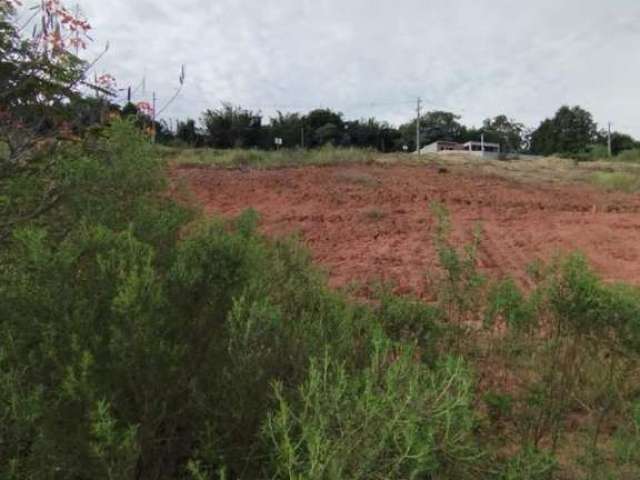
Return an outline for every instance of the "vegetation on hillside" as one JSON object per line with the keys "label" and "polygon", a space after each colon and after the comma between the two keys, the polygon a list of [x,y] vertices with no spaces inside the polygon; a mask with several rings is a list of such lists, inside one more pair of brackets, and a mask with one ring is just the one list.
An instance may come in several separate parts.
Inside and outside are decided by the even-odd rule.
{"label": "vegetation on hillside", "polygon": [[[640,474],[640,293],[632,286],[603,284],[579,254],[530,267],[533,287],[525,292],[510,278],[491,282],[476,270],[477,233],[472,244],[458,249],[448,240],[452,221],[443,205],[431,205],[440,269],[430,274],[436,298],[429,304],[382,290],[365,304],[330,289],[297,240],[264,238],[255,231],[260,217],[251,210],[232,220],[204,219],[194,206],[173,199],[168,192],[165,163],[136,119],[87,119],[71,138],[63,131],[70,111],[84,99],[77,86],[87,71],[77,58],[41,51],[21,40],[3,8],[0,78],[15,97],[1,104],[0,153],[0,478],[219,479],[433,478],[468,479],[637,478]],[[17,75],[38,67],[39,83],[13,82]],[[320,161],[332,155],[366,155],[317,149]],[[230,163],[251,162],[230,151]],[[273,161],[291,162],[284,152]],[[319,125],[323,136],[336,131]]]}
{"label": "vegetation on hillside", "polygon": [[6,478],[73,476],[80,478],[390,478],[554,478],[556,471],[577,479],[640,474],[636,411],[640,350],[640,293],[630,287],[603,285],[578,255],[532,269],[533,291],[525,292],[508,279],[493,283],[476,272],[475,247],[456,248],[447,240],[451,221],[441,205],[432,206],[441,269],[432,280],[438,301],[430,305],[382,292],[366,306],[330,290],[295,240],[268,240],[254,233],[259,217],[250,210],[233,221],[203,220],[187,205],[176,204],[165,196],[163,166],[146,138],[130,122],[116,122],[101,132],[100,140],[60,146],[56,178],[74,192],[47,213],[14,229],[2,249],[0,276],[1,414],[0,470]]}
{"label": "vegetation on hillside", "polygon": [[269,168],[341,164],[345,165],[358,163],[363,164],[376,162],[381,156],[374,150],[368,149],[340,148],[326,146],[321,148],[309,150],[292,150],[288,149],[269,151],[237,149],[161,149],[162,154],[169,158],[176,164],[186,166],[212,166],[224,168]]}

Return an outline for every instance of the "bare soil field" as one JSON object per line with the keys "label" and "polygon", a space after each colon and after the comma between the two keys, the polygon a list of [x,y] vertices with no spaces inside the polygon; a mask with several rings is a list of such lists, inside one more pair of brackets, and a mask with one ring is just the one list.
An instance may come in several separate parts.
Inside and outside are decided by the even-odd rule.
{"label": "bare soil field", "polygon": [[581,250],[605,280],[640,284],[640,195],[604,191],[572,179],[570,183],[556,183],[557,169],[541,177],[525,174],[514,175],[492,170],[483,172],[465,165],[450,164],[447,168],[433,164],[376,163],[371,165],[357,165],[270,169],[224,169],[198,166],[173,166],[173,180],[182,180],[211,215],[232,216],[251,206],[261,214],[261,231],[269,235],[299,234],[310,249],[314,258],[328,273],[332,286],[368,285],[379,281],[392,282],[399,293],[414,293],[425,298],[431,297],[427,273],[438,268],[433,240],[435,220],[429,208],[430,202],[442,202],[451,213],[454,242],[461,245],[470,240],[477,225],[483,230],[478,260],[480,269],[491,276],[510,275],[527,287],[526,266],[536,260],[550,260],[555,254]]}

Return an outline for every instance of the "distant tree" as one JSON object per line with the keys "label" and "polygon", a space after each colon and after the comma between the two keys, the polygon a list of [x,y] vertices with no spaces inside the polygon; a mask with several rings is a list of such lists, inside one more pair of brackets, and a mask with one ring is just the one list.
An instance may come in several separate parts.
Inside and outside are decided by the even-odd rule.
{"label": "distant tree", "polygon": [[392,151],[397,149],[401,149],[400,134],[398,130],[392,127],[387,122],[380,122],[373,117],[366,120],[357,120],[345,122],[345,131],[342,143],[345,146],[351,146],[361,148],[373,148],[382,151]]}
{"label": "distant tree", "polygon": [[191,119],[187,119],[186,121],[182,122],[183,121],[178,122],[177,127],[176,138],[181,141],[188,145],[194,146],[198,146],[199,142],[199,136],[197,132],[195,120]]}
{"label": "distant tree", "polygon": [[155,128],[156,142],[160,144],[166,145],[171,143],[175,138],[174,134],[169,127],[165,120],[155,121]]}
{"label": "distant tree", "polygon": [[[618,132],[614,132],[611,134],[612,154],[616,155],[626,150],[630,150],[636,148],[640,148],[640,142],[636,141],[632,136]],[[605,138],[605,144],[606,142],[606,136]]]}
{"label": "distant tree", "polygon": [[239,148],[256,147],[261,145],[261,138],[262,118],[261,114],[227,103],[223,103],[219,109],[207,110],[203,113],[202,121],[207,131],[207,143],[211,146],[217,148]]}
{"label": "distant tree", "polygon": [[347,121],[345,124],[345,134],[343,140],[343,144],[347,146],[352,146],[364,148],[379,148],[380,134],[383,127],[374,117],[367,120],[361,120]]}
{"label": "distant tree", "polygon": [[527,125],[523,130],[522,135],[522,145],[521,149],[525,152],[532,152],[531,146],[532,142],[532,138],[533,134],[536,129]]}
{"label": "distant tree", "polygon": [[333,145],[338,145],[341,141],[342,134],[340,128],[336,125],[332,123],[327,123],[313,131],[312,142],[312,146]]}
{"label": "distant tree", "polygon": [[502,151],[509,152],[516,152],[522,149],[523,141],[523,137],[525,129],[524,125],[509,118],[505,115],[499,115],[491,119],[491,118],[484,120],[480,133],[485,134],[485,141],[500,143]]}
{"label": "distant tree", "polygon": [[306,144],[311,147],[320,146],[327,144],[339,145],[342,144],[344,129],[344,122],[342,118],[342,114],[328,109],[316,109],[309,112],[304,118]]}
{"label": "distant tree", "polygon": [[278,110],[277,117],[270,118],[270,136],[269,143],[273,146],[273,137],[283,138],[283,146],[286,148],[301,146],[303,133],[304,121],[303,117],[298,113],[283,113]]}
{"label": "distant tree", "polygon": [[402,150],[403,144],[402,140],[402,136],[399,129],[395,128],[391,126],[385,122],[383,122],[381,131],[380,132],[379,151],[386,152],[398,151]]}
{"label": "distant tree", "polygon": [[[452,112],[440,111],[430,111],[421,116],[420,121],[420,133],[421,147],[437,140],[462,141],[466,136],[466,127],[459,122],[460,117]],[[416,128],[416,119],[404,124],[400,126],[400,130],[403,140],[410,150],[415,150]]]}
{"label": "distant tree", "polygon": [[328,124],[332,124],[341,130],[344,126],[344,122],[342,118],[342,114],[328,109],[316,109],[309,112],[305,117],[305,124],[313,130],[320,128]]}
{"label": "distant tree", "polygon": [[531,136],[531,151],[536,154],[549,155],[556,153],[575,154],[586,151],[597,139],[597,126],[589,112],[578,106],[571,107],[563,106],[558,110],[553,118],[544,120]]}

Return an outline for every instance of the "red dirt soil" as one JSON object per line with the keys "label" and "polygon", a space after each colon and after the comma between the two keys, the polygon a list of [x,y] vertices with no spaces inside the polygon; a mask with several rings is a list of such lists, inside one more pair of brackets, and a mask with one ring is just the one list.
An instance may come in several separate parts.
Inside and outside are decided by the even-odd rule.
{"label": "red dirt soil", "polygon": [[441,201],[451,213],[454,243],[461,245],[471,239],[474,227],[480,225],[483,233],[478,258],[479,269],[492,276],[511,275],[527,286],[526,266],[535,259],[548,260],[557,253],[581,250],[606,281],[618,280],[640,285],[640,196],[617,193],[607,193],[585,185],[558,185],[521,183],[501,178],[475,175],[471,171],[439,173],[435,167],[400,165],[353,165],[263,170],[226,170],[213,168],[177,167],[172,172],[173,179],[183,179],[209,214],[232,216],[251,206],[261,214],[261,231],[269,235],[299,233],[310,249],[315,260],[328,271],[331,285],[338,287],[375,281],[392,281],[399,293],[411,292],[424,297],[431,297],[425,274],[437,267],[433,240],[435,221],[429,209],[430,202]]}

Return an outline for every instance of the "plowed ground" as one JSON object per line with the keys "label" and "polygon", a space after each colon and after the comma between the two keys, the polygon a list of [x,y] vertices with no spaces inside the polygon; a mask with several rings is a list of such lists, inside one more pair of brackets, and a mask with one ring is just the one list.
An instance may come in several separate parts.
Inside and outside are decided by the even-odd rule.
{"label": "plowed ground", "polygon": [[435,220],[429,209],[430,201],[442,202],[450,210],[453,226],[452,240],[460,245],[470,240],[474,228],[479,225],[483,231],[478,260],[479,269],[492,276],[511,275],[527,286],[526,266],[536,259],[548,260],[558,253],[580,250],[587,256],[596,270],[608,281],[620,280],[640,285],[640,195],[607,193],[586,185],[576,184],[569,185],[525,183],[498,177],[474,174],[473,170],[440,172],[433,166],[395,165],[362,165],[294,168],[267,170],[229,170],[186,166],[173,168],[173,179],[182,179],[211,215],[232,216],[251,206],[261,214],[261,231],[269,235],[300,234],[318,263],[326,269],[332,286],[365,285],[382,280],[392,282],[399,293],[411,292],[426,298],[432,297],[426,273],[437,270],[436,253],[433,244]]}

